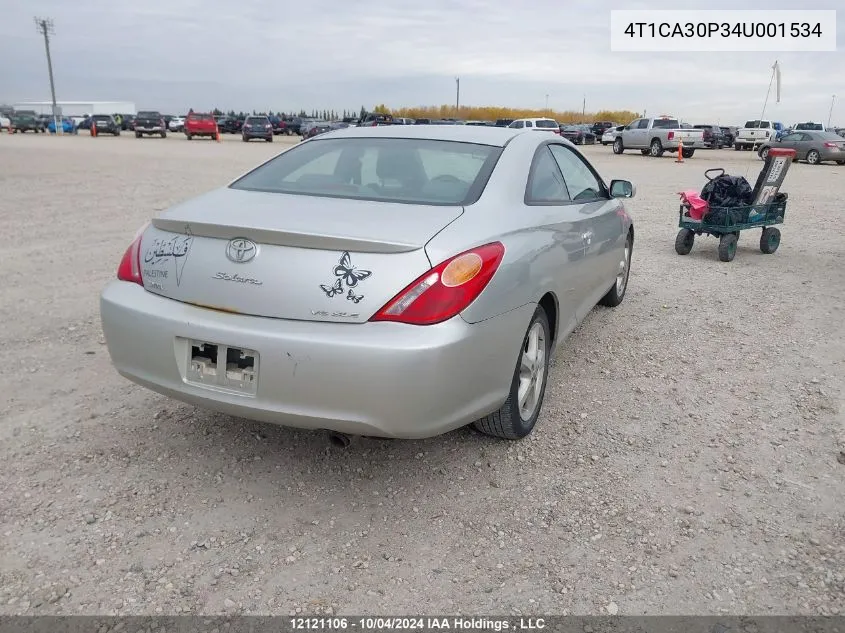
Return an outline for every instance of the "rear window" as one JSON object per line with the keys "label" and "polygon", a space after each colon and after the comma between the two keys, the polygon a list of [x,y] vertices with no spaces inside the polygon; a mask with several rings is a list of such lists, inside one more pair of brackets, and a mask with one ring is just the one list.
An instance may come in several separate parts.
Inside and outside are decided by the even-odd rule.
{"label": "rear window", "polygon": [[543,128],[554,129],[559,127],[558,123],[552,120],[539,120],[535,122],[535,127],[539,128]]}
{"label": "rear window", "polygon": [[265,117],[250,117],[246,119],[246,123],[251,124],[265,124],[269,123],[269,119]]}
{"label": "rear window", "polygon": [[680,125],[677,119],[655,119],[652,126],[653,128],[662,129],[679,129]]}
{"label": "rear window", "polygon": [[161,118],[161,113],[154,111],[141,111],[135,116],[138,118]]}
{"label": "rear window", "polygon": [[808,131],[823,131],[823,124],[805,123],[796,125],[796,130]]}
{"label": "rear window", "polygon": [[744,128],[767,128],[771,127],[771,121],[754,120],[750,120],[745,123]]}
{"label": "rear window", "polygon": [[187,116],[193,120],[214,120],[211,114],[201,114],[193,113]]}
{"label": "rear window", "polygon": [[249,173],[230,185],[232,189],[428,205],[469,205],[478,198],[502,150],[488,145],[424,139],[351,138],[337,139],[326,138],[307,142],[287,151]]}
{"label": "rear window", "polygon": [[95,115],[92,117],[94,120],[101,121],[107,121],[111,119],[112,118],[108,115]]}

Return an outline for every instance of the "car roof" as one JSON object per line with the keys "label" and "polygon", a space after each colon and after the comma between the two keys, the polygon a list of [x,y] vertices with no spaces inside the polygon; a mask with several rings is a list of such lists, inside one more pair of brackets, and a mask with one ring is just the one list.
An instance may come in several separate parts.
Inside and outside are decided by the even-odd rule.
{"label": "car roof", "polygon": [[351,127],[333,132],[331,138],[393,138],[438,140],[483,144],[502,147],[515,136],[527,133],[523,130],[485,126],[447,125],[416,125],[414,126],[397,126]]}

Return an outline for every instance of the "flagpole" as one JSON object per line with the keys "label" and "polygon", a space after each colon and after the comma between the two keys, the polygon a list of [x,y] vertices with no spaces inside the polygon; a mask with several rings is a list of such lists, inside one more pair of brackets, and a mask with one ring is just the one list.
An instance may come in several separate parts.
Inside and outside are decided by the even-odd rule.
{"label": "flagpole", "polygon": [[[764,120],[763,119],[771,91],[772,86],[774,82],[776,74],[780,71],[777,60],[774,65],[772,74],[761,114],[760,121]],[[779,89],[779,84],[778,87],[778,103],[780,98]]]}

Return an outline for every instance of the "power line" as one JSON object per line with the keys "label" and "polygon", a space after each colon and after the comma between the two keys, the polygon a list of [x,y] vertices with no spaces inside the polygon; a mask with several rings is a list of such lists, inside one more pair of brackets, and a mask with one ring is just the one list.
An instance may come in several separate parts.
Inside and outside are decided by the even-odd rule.
{"label": "power line", "polygon": [[48,68],[52,101],[52,112],[55,129],[57,135],[62,134],[62,129],[59,125],[58,120],[58,109],[57,105],[50,48],[50,35],[55,35],[54,25],[52,19],[46,18],[35,17],[34,21],[37,27],[38,32],[43,35],[45,46]]}

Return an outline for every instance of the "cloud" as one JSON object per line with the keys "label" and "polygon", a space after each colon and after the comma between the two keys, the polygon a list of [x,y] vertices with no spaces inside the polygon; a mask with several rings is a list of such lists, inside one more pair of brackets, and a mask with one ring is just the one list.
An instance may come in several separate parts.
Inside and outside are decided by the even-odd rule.
{"label": "cloud", "polygon": [[[553,109],[580,109],[586,96],[587,109],[618,108],[676,113],[691,122],[742,120],[760,115],[775,58],[783,67],[782,103],[769,102],[766,115],[789,122],[810,119],[826,121],[832,94],[845,95],[844,53],[614,53],[610,51],[610,10],[618,7],[606,0],[574,0],[564,3],[541,0],[522,5],[493,0],[428,0],[423,3],[404,0],[366,5],[339,0],[323,0],[319,5],[270,3],[265,0],[147,0],[128,4],[94,0],[74,4],[61,0],[41,0],[38,10],[55,21],[52,49],[59,100],[126,100],[168,111],[213,107],[244,109],[356,108],[383,103],[393,106],[452,103],[455,99],[455,76],[461,77],[461,102],[465,105],[499,105],[542,108],[547,94]],[[0,23],[0,59],[16,61],[4,68],[0,101],[47,100],[49,91],[43,47],[26,3],[12,3]],[[735,2],[689,2],[684,8],[732,9]],[[673,2],[627,2],[624,8],[671,9]],[[771,0],[766,9],[792,8],[786,0]],[[845,29],[845,12],[838,12],[839,42]],[[822,0],[816,8],[836,8],[839,0]],[[845,106],[838,106],[833,116],[845,124]]]}

